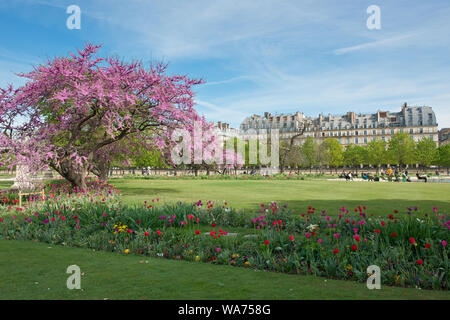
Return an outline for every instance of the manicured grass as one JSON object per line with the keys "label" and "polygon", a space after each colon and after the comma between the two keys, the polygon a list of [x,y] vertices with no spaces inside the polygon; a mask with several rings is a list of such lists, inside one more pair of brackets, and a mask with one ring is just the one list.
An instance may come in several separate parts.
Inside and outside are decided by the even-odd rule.
{"label": "manicured grass", "polygon": [[[0,299],[177,299],[450,299],[450,292],[399,288],[383,286],[380,290],[370,290],[362,283],[347,281],[328,280],[307,276],[281,274],[227,266],[152,258],[141,256],[102,252],[94,252],[88,249],[70,248],[25,241],[12,241],[0,240]],[[68,290],[65,282],[69,276],[66,272],[67,266],[77,264],[83,273],[81,283],[82,290]]]}
{"label": "manicured grass", "polygon": [[110,183],[115,184],[122,194],[125,202],[130,203],[148,201],[154,198],[159,198],[164,201],[186,201],[191,202],[200,200],[226,200],[230,206],[251,211],[256,211],[262,202],[276,201],[280,204],[285,204],[297,213],[306,213],[308,206],[314,207],[318,210],[327,210],[327,214],[336,214],[341,206],[352,209],[359,205],[368,207],[368,214],[383,215],[389,215],[395,208],[402,212],[406,212],[406,208],[417,206],[421,211],[432,212],[432,208],[436,206],[440,208],[440,212],[450,212],[450,184],[442,183],[418,183],[374,182],[310,180],[303,181],[293,180],[248,181],[236,180],[175,180],[111,179]]}

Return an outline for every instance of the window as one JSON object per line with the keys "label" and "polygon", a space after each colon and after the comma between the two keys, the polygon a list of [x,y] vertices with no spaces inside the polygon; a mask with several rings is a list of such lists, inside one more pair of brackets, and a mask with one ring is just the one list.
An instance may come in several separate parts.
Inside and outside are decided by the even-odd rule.
{"label": "window", "polygon": [[414,130],[412,129],[410,129],[410,134],[413,134],[414,132]]}
{"label": "window", "polygon": [[355,135],[358,136],[359,132],[357,131],[355,131]]}
{"label": "window", "polygon": [[350,139],[348,137],[346,140],[347,145],[348,144],[350,144]]}
{"label": "window", "polygon": [[358,144],[359,143],[358,138],[355,138],[355,144]]}
{"label": "window", "polygon": [[368,141],[367,138],[364,138],[364,142],[366,145]]}
{"label": "window", "polygon": [[395,130],[393,129],[391,129],[391,134],[394,134],[395,132]]}
{"label": "window", "polygon": [[366,129],[364,132],[364,135],[367,135],[368,134]]}
{"label": "window", "polygon": [[373,135],[376,135],[376,130],[374,130],[372,131]]}
{"label": "window", "polygon": [[385,129],[383,129],[382,132],[383,135],[386,134]]}

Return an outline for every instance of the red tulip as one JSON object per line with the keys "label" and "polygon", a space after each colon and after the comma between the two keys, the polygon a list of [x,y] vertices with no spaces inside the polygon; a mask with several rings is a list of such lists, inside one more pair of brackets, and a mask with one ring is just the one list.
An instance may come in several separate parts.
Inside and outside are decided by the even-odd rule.
{"label": "red tulip", "polygon": [[269,243],[269,240],[265,240],[264,243],[265,245],[269,245],[270,241]]}
{"label": "red tulip", "polygon": [[352,245],[352,249],[353,251],[357,251],[357,246],[356,245]]}
{"label": "red tulip", "polygon": [[420,259],[415,262],[419,265],[423,265],[423,261],[424,260]]}

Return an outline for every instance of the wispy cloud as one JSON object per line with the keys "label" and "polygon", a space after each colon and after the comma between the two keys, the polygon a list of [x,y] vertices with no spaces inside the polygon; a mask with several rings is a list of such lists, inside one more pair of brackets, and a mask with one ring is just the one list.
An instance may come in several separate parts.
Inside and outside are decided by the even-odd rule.
{"label": "wispy cloud", "polygon": [[[450,126],[450,106],[444,93],[450,92],[450,67],[447,62],[450,51],[450,40],[448,36],[450,7],[448,0],[425,1],[419,0],[378,1],[382,11],[382,30],[371,31],[366,28],[366,1],[298,0],[277,1],[273,0],[192,0],[188,1],[170,0],[128,0],[125,5],[118,1],[101,0],[77,1],[82,11],[82,31],[69,33],[63,28],[66,5],[74,4],[69,0],[54,1],[46,0],[17,0],[20,4],[15,11],[35,17],[36,25],[41,24],[42,39],[41,53],[48,49],[48,56],[72,51],[84,41],[105,43],[101,53],[117,54],[127,59],[138,58],[144,61],[164,60],[170,62],[169,71],[207,80],[198,90],[197,108],[211,120],[229,122],[236,126],[247,116],[253,113],[302,111],[310,115],[316,115],[320,112],[337,114],[352,110],[359,112],[374,112],[377,108],[396,110],[403,102],[431,105],[436,112],[440,126]],[[14,71],[27,65],[35,53],[34,37],[20,39],[21,44],[29,41],[30,57],[17,55],[11,43],[3,46],[9,51],[0,51],[0,66]],[[47,5],[49,13],[44,18],[37,16],[36,9]],[[58,38],[53,38],[53,31],[59,28]],[[66,45],[61,49],[60,43],[68,38]],[[20,27],[18,22],[11,32]]]}
{"label": "wispy cloud", "polygon": [[217,81],[213,81],[209,82],[208,81],[203,85],[205,86],[220,85],[224,84],[228,84],[242,81],[253,80],[256,78],[252,76],[237,76],[239,77],[234,77],[229,79]]}
{"label": "wispy cloud", "polygon": [[404,46],[404,40],[410,40],[414,38],[415,34],[405,34],[407,35],[402,35],[388,38],[370,42],[353,46],[337,49],[333,52],[338,55],[345,54],[351,52],[362,50],[371,49],[385,49],[388,47]]}

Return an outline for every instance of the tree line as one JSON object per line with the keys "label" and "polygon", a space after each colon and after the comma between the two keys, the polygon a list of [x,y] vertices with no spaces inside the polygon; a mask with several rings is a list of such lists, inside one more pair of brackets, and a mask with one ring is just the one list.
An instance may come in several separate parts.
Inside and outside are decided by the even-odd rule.
{"label": "tree line", "polygon": [[293,168],[305,168],[326,167],[332,168],[345,167],[357,168],[361,165],[368,165],[378,168],[388,165],[392,165],[404,167],[418,164],[419,166],[429,167],[433,165],[444,167],[450,167],[450,145],[445,145],[438,147],[435,141],[430,138],[424,138],[416,142],[411,138],[409,134],[398,132],[392,138],[389,142],[382,140],[374,140],[365,145],[348,144],[345,148],[334,138],[327,138],[320,143],[316,142],[313,137],[307,137],[302,145],[296,145],[292,148],[280,149],[281,152],[280,157],[285,157],[286,161],[281,166]]}

